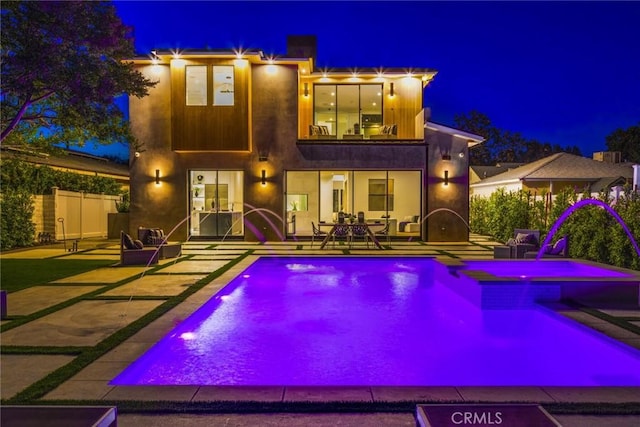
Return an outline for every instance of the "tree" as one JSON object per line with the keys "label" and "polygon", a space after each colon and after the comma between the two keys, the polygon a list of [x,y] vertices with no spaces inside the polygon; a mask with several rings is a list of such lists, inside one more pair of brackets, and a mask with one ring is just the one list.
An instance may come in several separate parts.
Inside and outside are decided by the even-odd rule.
{"label": "tree", "polygon": [[629,162],[640,163],[640,123],[636,126],[632,126],[627,129],[617,129],[605,138],[607,149],[610,151],[621,151],[622,159]]}
{"label": "tree", "polygon": [[488,116],[477,111],[472,111],[467,114],[455,115],[454,120],[455,126],[462,130],[467,131],[485,137],[486,141],[470,149],[470,165],[494,165],[500,162],[528,163],[545,157],[558,152],[567,152],[581,156],[578,146],[563,148],[557,144],[541,143],[536,140],[526,138],[520,133],[500,129],[494,126]]}
{"label": "tree", "polygon": [[2,32],[1,37],[1,129],[0,142],[8,144],[36,146],[40,149],[51,149],[58,144],[81,146],[90,141],[97,143],[110,143],[117,140],[136,144],[122,113],[113,101],[115,97],[124,93],[143,98],[155,84],[133,68],[133,63],[123,61],[135,55],[131,29],[122,23],[113,6],[109,2],[68,1],[60,2],[38,1],[3,1],[1,13]]}

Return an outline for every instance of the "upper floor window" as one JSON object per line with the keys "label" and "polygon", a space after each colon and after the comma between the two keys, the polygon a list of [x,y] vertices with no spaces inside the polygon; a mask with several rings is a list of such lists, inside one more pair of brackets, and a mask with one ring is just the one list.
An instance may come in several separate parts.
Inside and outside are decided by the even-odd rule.
{"label": "upper floor window", "polygon": [[195,66],[186,66],[186,105],[191,106],[207,106],[207,66],[201,65]]}
{"label": "upper floor window", "polygon": [[234,66],[213,66],[213,88],[214,92],[213,103],[214,106],[234,106],[234,94],[235,90],[234,77]]}
{"label": "upper floor window", "polygon": [[366,139],[371,134],[377,134],[382,124],[382,112],[383,88],[382,84],[318,84],[314,86],[314,125],[325,126],[329,134],[335,136],[339,139]]}
{"label": "upper floor window", "polygon": [[[191,65],[186,67],[186,106],[204,106],[208,105],[208,77],[207,79],[208,66],[204,65]],[[213,66],[213,106],[234,106],[234,101],[235,86],[234,77],[234,66]]]}

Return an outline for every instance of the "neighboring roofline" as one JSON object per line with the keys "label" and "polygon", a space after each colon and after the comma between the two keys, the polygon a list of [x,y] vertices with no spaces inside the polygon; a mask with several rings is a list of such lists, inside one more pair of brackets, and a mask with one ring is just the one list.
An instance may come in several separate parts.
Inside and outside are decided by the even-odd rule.
{"label": "neighboring roofline", "polygon": [[432,130],[444,133],[467,140],[469,148],[482,143],[487,139],[484,137],[464,131],[429,121],[426,121],[424,127],[426,129]]}
{"label": "neighboring roofline", "polygon": [[500,181],[496,181],[487,183],[485,183],[481,181],[476,183],[470,184],[470,187],[475,187],[496,186],[502,185],[518,183],[522,181],[521,179],[517,178],[513,179]]}

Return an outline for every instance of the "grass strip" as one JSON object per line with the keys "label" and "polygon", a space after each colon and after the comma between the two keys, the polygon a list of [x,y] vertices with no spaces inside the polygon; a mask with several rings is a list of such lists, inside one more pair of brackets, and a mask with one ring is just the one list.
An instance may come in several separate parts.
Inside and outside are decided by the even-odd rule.
{"label": "grass strip", "polygon": [[61,346],[60,347],[54,346],[2,346],[0,349],[0,353],[6,355],[78,355],[93,348],[84,346],[83,347]]}
{"label": "grass strip", "polygon": [[590,307],[576,301],[570,300],[565,301],[561,301],[570,307],[576,309],[620,327],[630,332],[640,335],[640,327],[637,326],[630,323],[626,320],[603,312],[598,309]]}
{"label": "grass strip", "polygon": [[111,335],[93,347],[81,353],[76,359],[61,367],[25,389],[6,401],[11,404],[25,404],[39,399],[51,391],[99,358],[138,332],[152,322],[181,303],[193,294],[243,260],[249,253],[242,255],[198,281],[179,295],[172,298],[140,318]]}
{"label": "grass strip", "polygon": [[113,265],[114,260],[41,259],[8,259],[4,258],[1,262],[3,267],[0,270],[0,281],[2,289],[10,293],[25,289],[35,285],[42,284],[50,282],[96,269]]}

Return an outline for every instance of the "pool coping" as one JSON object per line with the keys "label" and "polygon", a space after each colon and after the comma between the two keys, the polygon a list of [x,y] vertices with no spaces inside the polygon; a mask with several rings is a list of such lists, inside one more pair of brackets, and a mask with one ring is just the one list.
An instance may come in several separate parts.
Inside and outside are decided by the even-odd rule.
{"label": "pool coping", "polygon": [[[248,256],[190,296],[180,304],[98,359],[42,398],[43,402],[64,400],[117,402],[156,401],[181,403],[234,402],[290,403],[299,402],[380,403],[413,401],[420,402],[449,402],[453,403],[484,402],[504,402],[554,404],[562,403],[573,404],[608,403],[613,404],[640,404],[640,387],[610,386],[575,387],[557,386],[388,386],[347,386],[343,387],[321,386],[188,386],[121,386],[109,385],[109,381],[150,348],[173,328],[175,315],[188,316],[216,292],[227,284],[259,258],[267,255],[248,255]],[[415,257],[432,258],[423,254]],[[328,255],[317,255],[324,258]]]}

